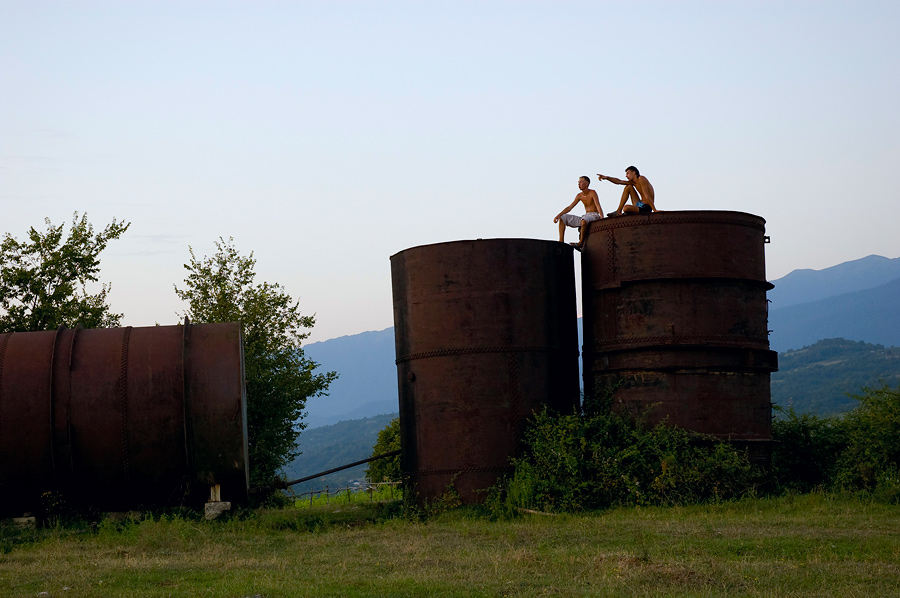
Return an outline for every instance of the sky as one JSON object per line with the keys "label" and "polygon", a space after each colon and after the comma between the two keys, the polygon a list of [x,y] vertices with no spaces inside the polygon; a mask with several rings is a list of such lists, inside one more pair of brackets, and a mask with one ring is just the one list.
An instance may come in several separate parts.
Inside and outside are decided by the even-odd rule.
{"label": "sky", "polygon": [[[624,167],[635,164],[655,187],[657,207],[664,210],[733,210],[757,214],[767,220],[767,274],[771,281],[799,268],[819,269],[872,254],[900,257],[900,198],[890,179],[900,161],[900,3],[865,1],[558,1],[309,2],[0,0],[0,232],[24,239],[29,228],[70,222],[74,212],[85,213],[98,230],[116,218],[132,226],[101,255],[101,280],[113,284],[108,301],[126,325],[176,324],[184,307],[175,294],[192,247],[197,257],[214,254],[216,239],[231,237],[242,254],[254,253],[258,280],[281,284],[317,322],[308,342],[390,327],[392,322],[390,255],[417,245],[476,238],[558,238],[552,218],[575,198],[578,176],[600,173],[624,178]],[[623,188],[593,179],[604,212],[613,210]]]}

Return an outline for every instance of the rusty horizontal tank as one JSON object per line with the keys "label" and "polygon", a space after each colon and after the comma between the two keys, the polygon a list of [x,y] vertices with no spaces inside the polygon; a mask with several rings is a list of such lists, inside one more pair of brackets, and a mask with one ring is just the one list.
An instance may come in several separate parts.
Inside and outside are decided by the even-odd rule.
{"label": "rusty horizontal tank", "polygon": [[721,211],[670,211],[602,219],[591,224],[582,257],[584,337],[583,353],[585,389],[595,393],[612,393],[614,408],[645,416],[650,423],[664,421],[694,431],[712,435],[749,447],[752,458],[765,460],[771,439],[770,372],[777,370],[777,354],[768,348],[766,291],[773,287],[765,279],[765,219],[748,213]]}
{"label": "rusty horizontal tank", "polygon": [[395,336],[401,420],[401,465],[420,505],[442,497],[452,485],[464,503],[476,503],[507,469],[527,417],[545,405],[559,411],[572,412],[579,402],[577,332],[573,248],[556,242],[524,239],[488,239],[435,244],[411,248],[391,256]]}
{"label": "rusty horizontal tank", "polygon": [[213,485],[219,484],[222,500],[243,501],[248,491],[247,431],[241,332],[238,324],[188,324],[177,326],[99,329],[60,329],[56,331],[0,334],[0,509],[5,515],[39,510],[44,492],[61,492],[66,503],[111,510],[205,502]]}

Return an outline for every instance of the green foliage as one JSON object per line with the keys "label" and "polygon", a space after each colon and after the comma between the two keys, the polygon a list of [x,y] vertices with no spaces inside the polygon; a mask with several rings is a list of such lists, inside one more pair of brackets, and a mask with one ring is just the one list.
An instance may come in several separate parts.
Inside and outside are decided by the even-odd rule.
{"label": "green foliage", "polygon": [[877,389],[866,389],[864,393],[854,397],[860,403],[858,407],[843,417],[842,422],[847,440],[847,446],[838,459],[835,483],[836,487],[858,490],[880,491],[887,494],[889,499],[895,502],[900,501],[900,389],[893,390],[885,386]]}
{"label": "green foliage", "polygon": [[511,506],[557,512],[604,508],[616,505],[671,505],[732,498],[743,494],[758,481],[758,472],[749,464],[746,455],[729,444],[662,424],[649,428],[628,417],[599,408],[595,413],[559,415],[543,410],[535,415],[525,435],[526,450],[522,456],[514,460],[514,472],[506,487],[506,499]]}
{"label": "green foliage", "polygon": [[50,330],[63,326],[74,328],[78,323],[87,328],[118,326],[122,315],[111,313],[106,301],[111,285],[101,284],[99,292],[88,293],[88,286],[97,282],[100,264],[99,255],[111,240],[119,238],[131,224],[114,220],[101,231],[96,233],[86,214],[80,215],[76,212],[67,235],[64,240],[64,225],[53,226],[49,219],[44,219],[48,229],[42,233],[30,227],[27,240],[20,242],[7,232],[0,243],[0,332]]}
{"label": "green foliage", "polygon": [[[401,474],[400,455],[369,462],[365,476],[372,482],[395,482],[401,480]],[[373,448],[372,457],[401,449],[400,430],[400,420],[397,416],[382,430],[378,434],[377,440]]]}
{"label": "green foliage", "polygon": [[307,398],[325,394],[336,373],[313,374],[317,364],[304,356],[301,343],[310,334],[302,330],[312,328],[315,322],[314,317],[301,315],[298,304],[279,284],[255,283],[254,255],[242,256],[235,247],[231,238],[227,241],[220,238],[216,243],[217,251],[214,256],[197,259],[192,249],[190,262],[183,267],[188,271],[184,289],[174,288],[178,297],[189,304],[184,314],[196,323],[240,322],[242,326],[246,377],[249,454],[252,484],[266,484],[271,482],[280,468],[296,455],[295,444],[303,425],[300,421]]}
{"label": "green foliage", "polygon": [[836,338],[821,340],[814,344],[795,351],[789,351],[779,354],[779,371],[772,374],[771,387],[773,402],[785,408],[793,407],[798,413],[813,413],[820,416],[847,412],[856,406],[851,394],[860,392],[864,387],[872,387],[883,383],[896,384],[900,379],[900,348],[879,345]]}
{"label": "green foliage", "polygon": [[776,490],[806,492],[816,488],[873,492],[890,502],[900,502],[900,401],[900,391],[884,387],[866,390],[862,394],[852,397],[859,403],[855,409],[842,415],[821,418],[805,414],[800,416],[792,410],[780,410],[784,415],[773,422],[773,436],[776,441],[772,462],[772,471]]}
{"label": "green foliage", "polygon": [[809,492],[815,489],[829,487],[834,479],[838,458],[847,445],[846,432],[839,417],[819,417],[809,414],[799,414],[792,408],[784,409],[776,405],[775,410],[780,416],[773,421],[773,446],[771,471],[774,488],[779,492],[788,491],[802,493]]}

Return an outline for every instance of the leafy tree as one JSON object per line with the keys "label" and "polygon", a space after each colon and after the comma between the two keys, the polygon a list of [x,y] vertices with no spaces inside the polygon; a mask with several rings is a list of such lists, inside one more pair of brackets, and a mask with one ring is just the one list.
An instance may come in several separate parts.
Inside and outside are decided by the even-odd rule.
{"label": "leafy tree", "polygon": [[106,302],[111,285],[101,284],[99,292],[89,293],[88,284],[98,282],[99,255],[111,240],[119,238],[131,224],[114,220],[100,232],[95,232],[86,215],[75,212],[68,234],[64,240],[64,225],[53,226],[49,219],[44,219],[48,229],[42,233],[30,227],[27,240],[20,242],[7,232],[0,243],[0,332],[47,330],[55,329],[62,325],[72,328],[79,323],[88,328],[118,326],[122,315],[111,312]]}
{"label": "leafy tree", "polygon": [[183,290],[175,287],[176,295],[189,304],[184,314],[196,323],[241,322],[243,335],[247,400],[248,434],[251,483],[258,485],[271,483],[279,469],[298,454],[295,449],[298,436],[304,426],[301,420],[308,397],[325,395],[329,385],[338,375],[334,372],[313,374],[318,364],[305,357],[301,345],[315,322],[314,316],[301,316],[299,305],[279,284],[255,283],[254,255],[242,256],[235,247],[231,237],[226,241],[221,238],[216,243],[217,251],[214,256],[198,259],[190,248],[190,263],[183,265],[188,272]]}
{"label": "leafy tree", "polygon": [[[370,462],[366,471],[366,476],[370,482],[401,481],[401,475],[400,456],[399,455]],[[372,457],[401,449],[400,430],[400,417],[393,419],[385,428],[378,433],[377,441],[373,447]]]}

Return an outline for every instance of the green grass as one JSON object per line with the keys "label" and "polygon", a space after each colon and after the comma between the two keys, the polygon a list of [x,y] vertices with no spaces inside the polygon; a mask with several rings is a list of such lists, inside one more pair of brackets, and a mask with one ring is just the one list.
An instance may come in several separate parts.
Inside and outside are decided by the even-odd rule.
{"label": "green grass", "polygon": [[333,490],[327,493],[324,491],[304,493],[295,499],[294,506],[301,509],[320,507],[333,505],[337,508],[341,505],[349,503],[372,502],[381,502],[402,499],[403,491],[399,484],[380,483],[364,489],[347,492],[347,488]]}
{"label": "green grass", "polygon": [[356,596],[685,596],[842,596],[896,596],[900,590],[900,506],[872,502],[859,496],[807,495],[677,508],[627,508],[582,515],[525,515],[511,520],[491,521],[470,510],[450,511],[424,522],[403,519],[398,503],[331,505],[327,508],[264,510],[209,523],[176,517],[120,523],[102,522],[97,528],[20,531],[4,525],[0,539],[0,595],[5,596],[125,596],[299,597]]}

